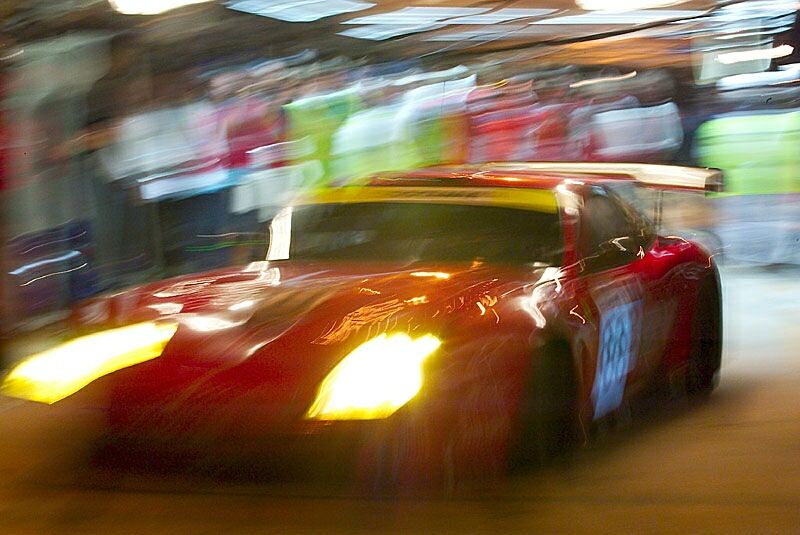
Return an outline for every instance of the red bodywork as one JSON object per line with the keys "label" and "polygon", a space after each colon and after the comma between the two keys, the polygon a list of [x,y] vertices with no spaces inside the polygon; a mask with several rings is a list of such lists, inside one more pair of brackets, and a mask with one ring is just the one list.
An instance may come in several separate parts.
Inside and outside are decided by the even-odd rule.
{"label": "red bodywork", "polygon": [[[337,263],[258,262],[251,266],[167,280],[85,303],[74,311],[79,328],[89,331],[162,317],[173,317],[182,324],[160,358],[114,373],[95,382],[75,397],[93,394],[108,408],[113,432],[172,445],[186,443],[196,452],[224,450],[237,452],[269,447],[296,449],[319,438],[359,435],[343,453],[361,464],[389,454],[413,477],[434,466],[460,473],[479,472],[503,465],[516,438],[519,412],[531,374],[536,374],[538,349],[557,339],[569,348],[578,390],[574,417],[585,425],[615,408],[608,409],[598,371],[598,356],[609,310],[625,311],[629,356],[624,397],[632,397],[656,379],[683,367],[689,353],[698,293],[703,282],[716,283],[716,271],[708,254],[692,242],[676,237],[653,236],[632,262],[608,269],[589,270],[579,248],[581,206],[565,198],[580,199],[584,189],[615,178],[498,171],[480,167],[436,169],[377,179],[371,185],[478,185],[558,189],[564,243],[563,266],[545,267],[468,264],[403,267],[384,264],[360,265]],[[322,380],[351,349],[381,332],[435,333],[444,343],[427,367],[421,393],[387,420],[359,422],[321,422],[304,419]],[[411,276],[418,271],[449,273],[448,279]],[[195,318],[213,318],[198,326]]]}

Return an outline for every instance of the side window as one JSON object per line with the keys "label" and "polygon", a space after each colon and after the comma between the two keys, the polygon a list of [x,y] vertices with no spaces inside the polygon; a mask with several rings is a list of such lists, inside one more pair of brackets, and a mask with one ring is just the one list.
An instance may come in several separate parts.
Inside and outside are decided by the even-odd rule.
{"label": "side window", "polygon": [[639,252],[639,248],[645,244],[648,233],[644,222],[631,213],[618,199],[601,187],[593,186],[587,192],[584,201],[579,232],[579,249],[582,257],[593,270],[609,269],[633,261]]}

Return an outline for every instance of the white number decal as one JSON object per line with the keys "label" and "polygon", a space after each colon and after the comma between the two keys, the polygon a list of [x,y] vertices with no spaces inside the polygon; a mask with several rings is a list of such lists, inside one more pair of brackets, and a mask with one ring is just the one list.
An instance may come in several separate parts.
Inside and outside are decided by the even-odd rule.
{"label": "white number decal", "polygon": [[634,301],[629,303],[621,304],[601,312],[600,331],[596,373],[592,394],[595,419],[602,417],[615,409],[621,404],[628,372],[635,364],[636,355],[638,351],[639,331],[641,319],[640,302]]}

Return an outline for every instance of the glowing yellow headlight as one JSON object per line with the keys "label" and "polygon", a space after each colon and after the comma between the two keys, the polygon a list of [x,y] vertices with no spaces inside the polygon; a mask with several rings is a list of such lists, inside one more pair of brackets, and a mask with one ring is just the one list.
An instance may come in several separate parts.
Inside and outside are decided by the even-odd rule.
{"label": "glowing yellow headlight", "polygon": [[76,392],[98,378],[124,368],[159,357],[167,343],[173,336],[177,328],[177,324],[145,322],[80,337],[29,357],[15,367],[6,377],[0,386],[0,392],[5,395],[50,404],[54,403]]}
{"label": "glowing yellow headlight", "polygon": [[422,364],[442,343],[432,334],[413,339],[402,332],[390,335],[383,334],[364,343],[348,355],[330,372],[321,385],[316,399],[307,414],[308,418],[324,420],[328,419],[345,420],[374,419],[386,418],[410,401],[420,391],[423,381]]}

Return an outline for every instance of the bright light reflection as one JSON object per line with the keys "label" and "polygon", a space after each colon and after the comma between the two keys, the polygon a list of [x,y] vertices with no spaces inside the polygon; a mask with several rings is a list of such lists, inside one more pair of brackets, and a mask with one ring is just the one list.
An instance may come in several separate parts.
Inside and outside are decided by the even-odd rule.
{"label": "bright light reflection", "polygon": [[266,283],[275,286],[280,284],[281,280],[281,276],[280,269],[276,267],[269,267],[270,265],[268,261],[257,261],[249,263],[243,271],[247,273],[258,273],[257,281]]}
{"label": "bright light reflection", "polygon": [[546,325],[546,318],[539,308],[539,304],[542,299],[543,293],[543,286],[538,286],[532,290],[531,296],[521,298],[521,303],[522,307],[533,319],[537,328],[544,328]]}
{"label": "bright light reflection", "polygon": [[289,22],[310,22],[336,15],[363,10],[374,7],[374,3],[352,0],[233,0],[226,3],[228,8],[235,10]]}
{"label": "bright light reflection", "polygon": [[255,301],[251,300],[245,300],[240,302],[232,304],[227,308],[231,311],[236,311],[250,308],[254,306]]}
{"label": "bright light reflection", "polygon": [[174,9],[186,6],[208,2],[211,0],[108,0],[113,9],[123,14],[136,15],[156,15]]}
{"label": "bright light reflection", "polygon": [[81,255],[81,253],[77,251],[71,251],[63,255],[53,258],[43,260],[24,265],[8,273],[15,276],[20,275],[30,270],[49,264],[57,264]]}
{"label": "bright light reflection", "polygon": [[576,5],[583,10],[592,11],[600,11],[621,12],[644,9],[661,8],[685,3],[689,0],[576,0]]}
{"label": "bright light reflection", "polygon": [[543,8],[503,8],[498,10],[483,14],[455,18],[447,20],[447,24],[474,25],[493,24],[526,18],[542,17],[555,12],[555,9]]}
{"label": "bright light reflection", "polygon": [[454,8],[444,7],[415,6],[413,7],[406,7],[398,10],[356,18],[343,22],[343,24],[394,25],[416,25],[433,23],[456,17],[474,16],[489,11],[489,8],[466,8],[458,7]]}
{"label": "bright light reflection", "polygon": [[569,87],[572,88],[577,88],[585,86],[594,84],[607,82],[620,81],[629,79],[633,78],[638,75],[637,71],[633,71],[626,74],[617,76],[601,77],[583,80],[578,82],[571,83]]}
{"label": "bright light reflection", "polygon": [[280,211],[273,219],[269,227],[270,233],[270,241],[267,256],[268,261],[289,259],[291,240],[291,233],[292,207],[287,207]]}
{"label": "bright light reflection", "polygon": [[157,303],[149,305],[146,307],[155,310],[161,314],[167,315],[172,314],[177,314],[181,312],[184,304],[178,303],[166,302],[168,303]]}
{"label": "bright light reflection", "polygon": [[451,275],[449,273],[441,272],[431,272],[422,271],[418,272],[413,272],[409,275],[416,277],[431,278],[435,278],[441,280],[449,279]]}
{"label": "bright light reflection", "polygon": [[373,25],[347,29],[337,34],[355,38],[373,40],[383,40],[402,35],[434,30],[445,27],[445,24],[427,24],[423,25],[396,25],[389,26]]}
{"label": "bright light reflection", "polygon": [[402,332],[390,335],[383,334],[364,343],[348,355],[330,372],[321,385],[316,399],[307,414],[308,418],[316,419],[355,420],[386,418],[410,401],[421,389],[423,382],[422,364],[441,344],[439,339],[430,334],[414,339]]}
{"label": "bright light reflection", "polygon": [[777,71],[759,72],[727,76],[717,81],[717,88],[721,90],[728,90],[757,87],[761,87],[769,85],[784,84],[795,82],[800,76],[800,70],[782,70]]}
{"label": "bright light reflection", "polygon": [[683,19],[702,15],[704,11],[690,10],[638,10],[618,13],[602,11],[542,19],[529,23],[535,25],[572,25],[576,24],[597,25],[619,25],[642,24],[674,19]]}
{"label": "bright light reflection", "polygon": [[30,356],[12,370],[0,385],[0,392],[8,396],[44,403],[52,404],[76,392],[98,378],[127,367],[159,357],[167,343],[177,330],[177,324],[147,322],[105,331],[74,339],[49,350]]}
{"label": "bright light reflection", "polygon": [[200,332],[211,332],[231,328],[239,324],[221,318],[210,316],[186,316],[181,318],[181,322],[193,330]]}
{"label": "bright light reflection", "polygon": [[766,49],[759,49],[725,53],[717,55],[716,60],[725,65],[743,62],[778,58],[787,56],[792,54],[795,48],[790,45],[785,44],[777,47]]}

